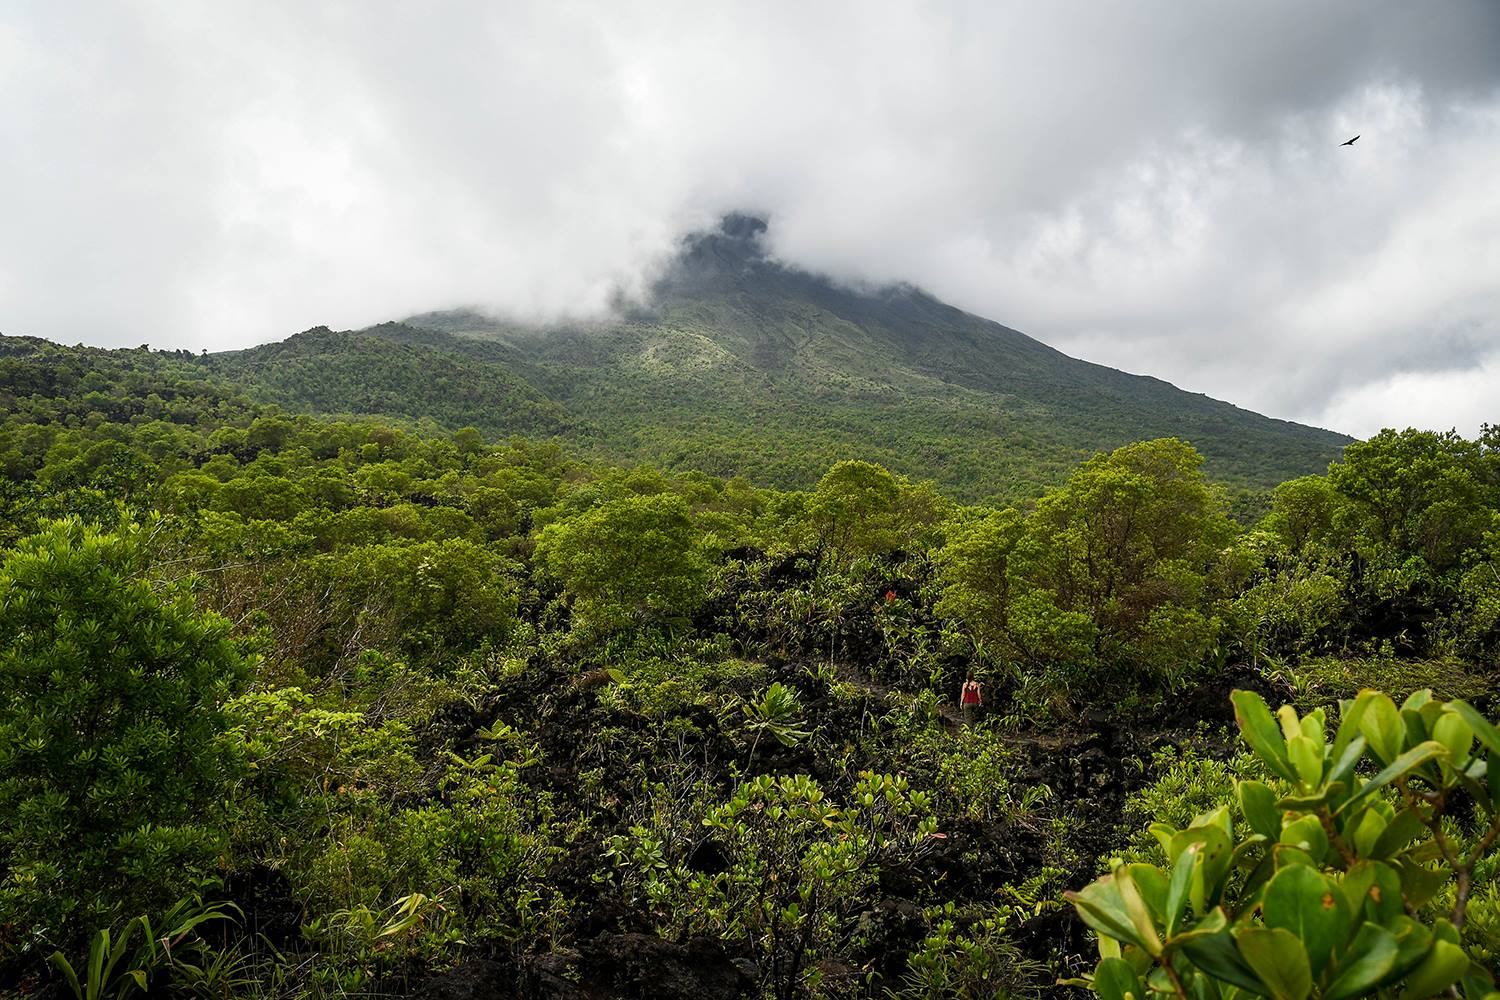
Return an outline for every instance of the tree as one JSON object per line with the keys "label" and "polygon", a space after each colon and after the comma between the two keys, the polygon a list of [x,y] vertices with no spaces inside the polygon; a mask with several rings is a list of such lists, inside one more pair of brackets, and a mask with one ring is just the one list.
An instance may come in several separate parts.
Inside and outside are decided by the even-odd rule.
{"label": "tree", "polygon": [[[229,638],[225,620],[197,612],[184,590],[157,591],[141,574],[146,547],[139,528],[105,534],[76,520],[64,520],[25,540],[0,563],[0,883],[0,908],[17,934],[68,935],[110,922],[123,906],[147,909],[171,903],[207,872],[223,837],[218,825],[225,784],[236,762],[221,739],[226,723],[221,707],[250,668]],[[20,943],[0,939],[0,951]]]}
{"label": "tree", "polygon": [[1025,517],[1013,508],[990,513],[978,521],[952,528],[950,540],[936,555],[943,588],[937,611],[965,622],[980,645],[1000,645],[1007,640],[1012,606],[1010,560],[1026,526]]}
{"label": "tree", "polygon": [[1306,476],[1281,483],[1271,493],[1271,509],[1262,526],[1273,533],[1293,555],[1305,555],[1312,547],[1329,543],[1334,536],[1334,517],[1341,500],[1327,477],[1320,476]]}
{"label": "tree", "polygon": [[914,484],[876,464],[848,459],[837,463],[826,473],[808,499],[807,514],[819,553],[846,559],[860,556],[883,555],[915,543],[921,530],[937,521],[943,503],[929,483]]}
{"label": "tree", "polygon": [[264,451],[279,451],[285,448],[296,431],[296,426],[289,421],[276,417],[257,417],[245,433],[245,448],[251,455]]}
{"label": "tree", "polygon": [[1201,661],[1216,635],[1214,574],[1236,533],[1219,496],[1203,481],[1200,456],[1183,441],[1164,439],[1129,445],[1089,460],[1061,487],[1043,497],[1029,516],[1006,510],[959,529],[938,556],[945,611],[959,615],[976,638],[1042,684],[1047,697],[1061,702],[1099,678],[1130,677],[1171,688]]}
{"label": "tree", "polygon": [[605,631],[643,622],[678,619],[691,615],[703,601],[708,563],[685,501],[671,494],[617,498],[545,527],[537,538],[536,561],[561,582],[571,600],[578,621]]}
{"label": "tree", "polygon": [[1438,433],[1411,429],[1399,432],[1388,429],[1365,441],[1347,447],[1343,460],[1330,467],[1329,480],[1344,500],[1337,526],[1356,539],[1356,548],[1367,561],[1382,567],[1395,567],[1416,558],[1430,574],[1442,574],[1460,563],[1465,553],[1476,547],[1485,532],[1496,527],[1496,510],[1500,505],[1500,483],[1494,482],[1480,442],[1466,440],[1452,432]]}
{"label": "tree", "polygon": [[1451,651],[1438,644],[1452,642],[1481,656],[1493,640],[1492,592],[1499,581],[1493,539],[1500,537],[1500,469],[1491,435],[1471,442],[1451,433],[1388,430],[1368,440],[1350,445],[1325,477],[1306,477],[1282,484],[1273,494],[1272,509],[1262,525],[1286,545],[1286,556],[1272,561],[1271,577],[1295,579],[1332,573],[1342,581],[1344,631],[1356,638],[1390,643],[1413,652]]}

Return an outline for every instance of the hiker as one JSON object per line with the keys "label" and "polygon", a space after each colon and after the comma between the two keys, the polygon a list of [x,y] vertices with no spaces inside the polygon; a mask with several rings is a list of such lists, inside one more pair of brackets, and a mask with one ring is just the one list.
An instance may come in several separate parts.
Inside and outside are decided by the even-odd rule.
{"label": "hiker", "polygon": [[961,687],[960,702],[965,723],[970,724],[975,721],[983,705],[981,686],[971,669]]}

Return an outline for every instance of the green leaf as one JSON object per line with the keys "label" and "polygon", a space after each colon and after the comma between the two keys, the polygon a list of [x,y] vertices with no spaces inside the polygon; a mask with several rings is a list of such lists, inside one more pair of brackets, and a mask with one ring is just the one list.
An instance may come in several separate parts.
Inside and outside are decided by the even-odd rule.
{"label": "green leaf", "polygon": [[1253,906],[1252,899],[1258,900],[1258,894],[1262,891],[1265,884],[1278,868],[1279,852],[1295,850],[1272,844],[1266,847],[1259,862],[1251,869],[1241,889],[1241,898],[1247,906]]}
{"label": "green leaf", "polygon": [[1437,742],[1427,741],[1401,754],[1384,769],[1366,783],[1340,807],[1336,814],[1340,814],[1362,799],[1444,753],[1443,748]]}
{"label": "green leaf", "polygon": [[1435,940],[1427,956],[1408,976],[1398,1000],[1424,1000],[1442,992],[1462,978],[1469,968],[1469,959],[1461,947],[1449,941]]}
{"label": "green leaf", "polygon": [[1374,863],[1362,860],[1352,865],[1339,882],[1339,886],[1345,897],[1351,912],[1357,920],[1358,916],[1362,911],[1371,887],[1375,883],[1376,873]]}
{"label": "green leaf", "polygon": [[1377,806],[1386,806],[1384,802],[1375,799],[1371,807],[1358,812],[1358,819],[1345,818],[1343,833],[1346,839],[1351,842],[1355,853],[1361,857],[1372,857],[1375,844],[1392,821],[1393,815],[1389,809],[1373,808]]}
{"label": "green leaf", "polygon": [[1326,744],[1326,717],[1324,709],[1316,708],[1300,719],[1299,726],[1300,733],[1310,740],[1320,745]]}
{"label": "green leaf", "polygon": [[1481,747],[1478,753],[1472,755],[1466,766],[1456,772],[1460,784],[1476,801],[1486,815],[1493,815],[1495,806],[1487,779],[1489,763]]}
{"label": "green leaf", "polygon": [[[192,931],[202,924],[212,921],[233,919],[221,906],[239,911],[238,907],[231,903],[219,904],[192,915],[180,922],[171,930],[160,936],[167,939],[175,940]],[[146,937],[151,938],[155,937],[150,931],[149,925],[146,925]],[[141,921],[145,923],[146,918],[142,917]]]}
{"label": "green leaf", "polygon": [[1128,944],[1144,947],[1128,913],[1119,890],[1116,875],[1111,874],[1100,878],[1079,891],[1063,894],[1087,925],[1097,932]]}
{"label": "green leaf", "polygon": [[1209,825],[1190,828],[1177,834],[1172,840],[1168,856],[1178,856],[1191,844],[1200,844],[1199,862],[1195,865],[1189,891],[1194,913],[1203,914],[1217,905],[1229,872],[1233,851],[1229,837],[1219,825]]}
{"label": "green leaf", "polygon": [[1491,754],[1500,755],[1500,731],[1475,709],[1463,700],[1454,700],[1447,703],[1447,708],[1460,716],[1471,728],[1475,735]]}
{"label": "green leaf", "polygon": [[1282,825],[1282,818],[1276,804],[1276,797],[1273,791],[1264,783],[1254,780],[1238,781],[1237,790],[1242,810],[1252,829],[1273,842],[1279,839]]}
{"label": "green leaf", "polygon": [[1340,797],[1347,789],[1342,782],[1330,782],[1319,788],[1315,793],[1306,795],[1290,795],[1280,798],[1276,804],[1279,809],[1288,812],[1312,812]]}
{"label": "green leaf", "polygon": [[1195,843],[1187,846],[1181,851],[1173,865],[1166,897],[1164,921],[1166,935],[1170,939],[1177,933],[1181,919],[1189,900],[1189,892],[1202,849],[1202,843]]}
{"label": "green leaf", "polygon": [[1159,844],[1164,854],[1169,857],[1174,856],[1171,848],[1172,840],[1180,831],[1169,823],[1154,822],[1148,825],[1147,830]]}
{"label": "green leaf", "polygon": [[1289,741],[1302,733],[1297,714],[1294,708],[1289,705],[1283,705],[1275,712],[1275,717],[1280,727],[1284,739]]}
{"label": "green leaf", "polygon": [[1148,1000],[1145,987],[1130,964],[1121,958],[1106,958],[1101,960],[1095,970],[1093,984],[1095,992],[1105,1000]]}
{"label": "green leaf", "polygon": [[1152,865],[1126,865],[1116,870],[1116,882],[1125,911],[1141,947],[1154,958],[1162,953],[1162,943],[1156,929],[1156,921],[1164,911],[1167,885],[1166,877]]}
{"label": "green leaf", "polygon": [[54,951],[48,959],[62,974],[76,1000],[83,1000],[83,992],[73,968],[61,951]]}
{"label": "green leaf", "polygon": [[1368,697],[1368,703],[1360,721],[1360,731],[1365,737],[1370,748],[1382,764],[1389,764],[1400,756],[1407,734],[1405,724],[1391,697],[1379,692],[1361,692],[1360,698]]}
{"label": "green leaf", "polygon": [[1343,894],[1333,882],[1310,868],[1296,866],[1279,871],[1266,886],[1261,906],[1265,926],[1288,930],[1300,940],[1309,960],[1311,975],[1316,979],[1332,959],[1334,951],[1342,946],[1350,931],[1350,910]]}
{"label": "green leaf", "polygon": [[1344,700],[1340,702],[1340,710],[1341,720],[1330,755],[1336,760],[1341,760],[1347,749],[1355,739],[1363,739],[1359,736],[1360,722],[1375,692],[1366,690],[1353,700]]}
{"label": "green leaf", "polygon": [[1232,932],[1240,954],[1262,982],[1274,1000],[1305,1000],[1312,988],[1312,980],[1308,957],[1296,935],[1283,928],[1245,927]]}
{"label": "green leaf", "polygon": [[1296,865],[1319,869],[1320,864],[1302,847],[1291,844],[1282,843],[1273,846],[1272,853],[1274,860],[1274,869],[1278,870],[1281,868]]}
{"label": "green leaf", "polygon": [[1427,829],[1419,816],[1407,809],[1402,809],[1397,812],[1376,841],[1370,853],[1370,857],[1380,859],[1389,858],[1397,854]]}
{"label": "green leaf", "polygon": [[1395,866],[1400,875],[1403,897],[1412,905],[1418,907],[1424,905],[1436,895],[1450,880],[1451,874],[1445,869],[1434,871],[1413,860],[1408,856],[1398,860]]}
{"label": "green leaf", "polygon": [[1438,720],[1433,729],[1433,739],[1447,750],[1450,767],[1461,768],[1470,756],[1470,749],[1474,741],[1474,731],[1467,721],[1455,712],[1447,711]]}
{"label": "green leaf", "polygon": [[1264,857],[1268,843],[1267,838],[1257,833],[1252,833],[1237,845],[1231,854],[1230,863],[1231,870],[1237,867],[1242,868],[1251,868],[1258,864],[1258,858]]}
{"label": "green leaf", "polygon": [[1401,977],[1413,970],[1427,956],[1433,940],[1432,931],[1403,912],[1385,924],[1395,934],[1398,945],[1398,952],[1393,972],[1394,976]]}
{"label": "green leaf", "polygon": [[1323,1000],[1346,1000],[1367,995],[1392,975],[1399,948],[1395,935],[1385,928],[1367,921],[1360,928],[1346,954],[1336,968],[1332,982],[1323,994]]}
{"label": "green leaf", "polygon": [[1214,934],[1227,930],[1229,923],[1227,916],[1221,906],[1216,906],[1189,928],[1184,930],[1178,937],[1177,941],[1186,941],[1194,937]]}
{"label": "green leaf", "polygon": [[1197,815],[1190,824],[1189,828],[1215,826],[1222,830],[1227,837],[1232,837],[1232,828],[1231,811],[1228,804],[1223,804]]}
{"label": "green leaf", "polygon": [[1182,941],[1181,950],[1199,969],[1213,978],[1233,985],[1257,995],[1265,992],[1265,987],[1236,947],[1234,939],[1226,929],[1207,935],[1194,935]]}
{"label": "green leaf", "polygon": [[[1345,878],[1346,896],[1350,904],[1352,915],[1356,922],[1361,914],[1367,919],[1388,926],[1393,919],[1405,914],[1401,880],[1398,872],[1388,864],[1378,861],[1362,861],[1357,863]],[[1359,895],[1357,899],[1351,893],[1357,889]]]}
{"label": "green leaf", "polygon": [[1322,782],[1324,763],[1324,745],[1298,733],[1286,741],[1287,754],[1303,785],[1309,788],[1315,788]]}
{"label": "green leaf", "polygon": [[88,976],[89,992],[92,993],[102,987],[105,960],[110,950],[111,935],[108,929],[99,929],[91,945],[88,964]]}
{"label": "green leaf", "polygon": [[1295,782],[1299,779],[1287,755],[1283,733],[1261,696],[1253,691],[1235,690],[1231,695],[1237,723],[1246,741],[1272,772],[1289,781]]}
{"label": "green leaf", "polygon": [[1500,993],[1495,992],[1495,983],[1493,977],[1482,967],[1477,964],[1471,964],[1470,968],[1461,981],[1458,987],[1462,995],[1469,998],[1480,998],[1480,1000],[1491,1000],[1491,998],[1500,998]]}
{"label": "green leaf", "polygon": [[1132,883],[1135,885],[1153,920],[1158,923],[1165,923],[1169,880],[1167,875],[1159,868],[1153,865],[1142,863],[1134,863],[1125,867]]}
{"label": "green leaf", "polygon": [[1442,702],[1433,701],[1430,688],[1412,693],[1401,706],[1400,713],[1407,734],[1406,745],[1415,745],[1426,741],[1431,738],[1431,726],[1435,723],[1443,708]]}
{"label": "green leaf", "polygon": [[1319,818],[1313,815],[1304,815],[1284,825],[1279,843],[1304,850],[1314,863],[1320,862],[1327,853],[1329,845],[1328,836]]}
{"label": "green leaf", "polygon": [[1359,760],[1367,748],[1367,743],[1363,736],[1356,736],[1343,747],[1339,754],[1332,755],[1334,762],[1330,768],[1327,777],[1327,781],[1341,783],[1347,786],[1351,784],[1353,775]]}
{"label": "green leaf", "polygon": [[1425,688],[1414,691],[1407,696],[1401,707],[1402,711],[1420,712],[1433,702],[1433,694],[1431,688]]}

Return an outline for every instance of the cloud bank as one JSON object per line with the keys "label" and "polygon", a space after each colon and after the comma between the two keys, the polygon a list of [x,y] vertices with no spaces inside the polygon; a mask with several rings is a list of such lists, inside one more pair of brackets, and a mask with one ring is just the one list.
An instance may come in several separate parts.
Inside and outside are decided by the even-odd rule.
{"label": "cloud bank", "polygon": [[1500,9],[1484,0],[1427,5],[1341,2],[823,4],[235,2],[201,6],[142,0],[118,4],[0,4],[0,330],[74,342],[221,349],[271,340],[318,323],[344,328],[460,304],[531,318],[589,314],[646,285],[682,235],[733,209],[767,214],[772,249],[788,262],[853,282],[907,281],[1084,358],[1156,376],[1264,412],[1364,435],[1391,423],[1474,430],[1500,417]]}

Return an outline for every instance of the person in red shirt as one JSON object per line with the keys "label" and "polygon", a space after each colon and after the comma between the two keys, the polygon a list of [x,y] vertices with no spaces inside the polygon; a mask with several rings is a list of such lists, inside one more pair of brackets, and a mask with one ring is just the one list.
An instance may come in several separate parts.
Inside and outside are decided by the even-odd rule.
{"label": "person in red shirt", "polygon": [[971,669],[962,685],[960,695],[960,702],[965,722],[970,723],[974,722],[978,715],[983,703],[981,686]]}

